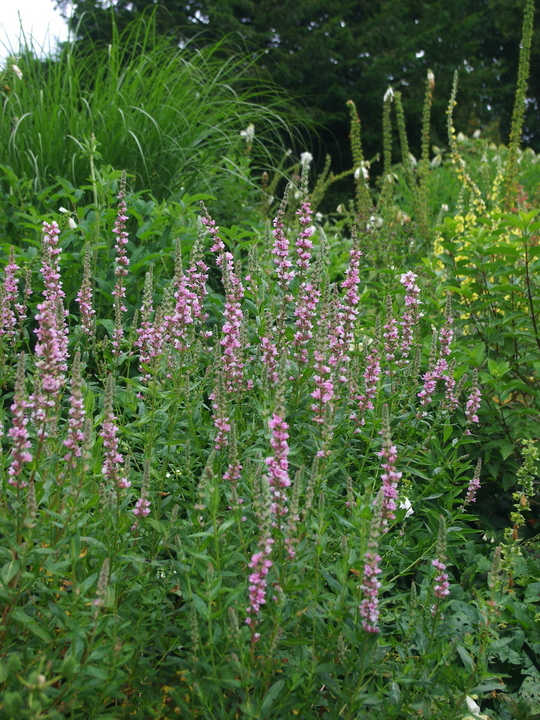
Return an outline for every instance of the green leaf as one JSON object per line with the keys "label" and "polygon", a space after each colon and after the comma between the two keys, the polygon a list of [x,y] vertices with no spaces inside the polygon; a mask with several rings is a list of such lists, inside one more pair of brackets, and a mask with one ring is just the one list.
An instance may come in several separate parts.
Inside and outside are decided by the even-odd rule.
{"label": "green leaf", "polygon": [[464,646],[458,644],[456,649],[466,669],[473,673],[474,667],[474,662],[471,656]]}
{"label": "green leaf", "polygon": [[262,717],[266,716],[269,711],[270,711],[274,701],[281,691],[285,684],[284,680],[279,680],[272,685],[266,694],[262,703],[260,713]]}
{"label": "green leaf", "polygon": [[20,568],[20,564],[18,560],[13,559],[5,564],[2,568],[0,575],[3,584],[7,586],[13,578],[18,573]]}

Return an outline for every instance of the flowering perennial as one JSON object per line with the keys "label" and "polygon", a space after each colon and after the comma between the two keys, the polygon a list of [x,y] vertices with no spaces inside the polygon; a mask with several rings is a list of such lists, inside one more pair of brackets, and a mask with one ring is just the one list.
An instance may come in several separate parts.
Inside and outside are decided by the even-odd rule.
{"label": "flowering perennial", "polygon": [[11,306],[12,303],[16,305],[18,296],[18,278],[15,276],[20,267],[15,263],[14,249],[11,247],[9,261],[5,268],[3,285],[0,296],[0,337],[5,336],[12,339],[15,335],[15,331],[17,320],[15,313]]}
{"label": "flowering perennial", "polygon": [[404,303],[405,307],[401,322],[401,351],[402,357],[400,364],[406,364],[413,344],[413,337],[414,329],[419,320],[422,315],[419,311],[420,302],[418,298],[420,289],[416,283],[417,275],[410,271],[400,276],[400,281],[404,285],[406,292]]}
{"label": "flowering perennial", "polygon": [[95,331],[95,310],[93,307],[93,296],[91,284],[91,251],[88,245],[85,252],[82,286],[76,296],[76,300],[79,305],[80,310],[81,326],[82,332],[89,337],[94,337]]}
{"label": "flowering perennial", "polygon": [[115,269],[116,283],[112,294],[115,299],[115,327],[112,345],[113,345],[115,355],[119,356],[120,350],[120,344],[124,335],[124,331],[122,325],[122,316],[127,310],[124,304],[125,292],[124,279],[128,272],[129,259],[127,255],[128,234],[126,230],[126,222],[128,219],[125,187],[126,181],[126,176],[124,171],[120,183],[120,190],[117,196],[119,201],[117,218],[112,232],[116,235],[116,241],[115,248],[116,252],[115,263]]}
{"label": "flowering perennial", "polygon": [[122,467],[123,457],[118,450],[118,427],[116,423],[117,419],[113,412],[113,406],[114,380],[112,375],[108,375],[107,380],[105,394],[104,420],[100,434],[103,440],[104,454],[102,472],[105,478],[110,481],[116,488],[121,489],[130,487],[131,483],[126,477]]}
{"label": "flowering perennial", "polygon": [[13,441],[11,452],[12,461],[8,471],[8,483],[16,488],[24,488],[27,484],[21,477],[23,464],[31,462],[33,457],[30,451],[31,445],[27,428],[28,420],[26,408],[30,406],[26,398],[25,379],[25,356],[22,352],[18,362],[14,396],[11,410],[13,417],[12,425],[7,434]]}

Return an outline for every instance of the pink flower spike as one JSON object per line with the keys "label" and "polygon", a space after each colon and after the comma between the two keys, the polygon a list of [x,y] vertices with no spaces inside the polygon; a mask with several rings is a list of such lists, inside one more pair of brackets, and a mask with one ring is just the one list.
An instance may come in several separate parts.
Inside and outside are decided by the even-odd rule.
{"label": "pink flower spike", "polygon": [[31,445],[27,428],[28,420],[26,409],[29,405],[26,399],[25,378],[25,355],[21,353],[18,363],[14,397],[11,409],[13,416],[12,425],[7,434],[13,441],[11,452],[12,461],[8,471],[8,483],[17,489],[25,487],[27,483],[21,477],[23,465],[32,461],[34,456],[30,453]]}

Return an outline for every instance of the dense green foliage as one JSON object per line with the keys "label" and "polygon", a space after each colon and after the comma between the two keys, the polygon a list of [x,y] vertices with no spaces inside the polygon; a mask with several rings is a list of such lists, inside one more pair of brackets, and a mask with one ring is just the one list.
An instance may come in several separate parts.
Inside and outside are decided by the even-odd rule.
{"label": "dense green foliage", "polygon": [[[352,198],[344,194],[336,213],[318,213],[328,188],[343,189],[328,167],[316,175],[311,154],[290,155],[262,176],[250,119],[209,94],[205,119],[223,111],[223,143],[199,151],[199,166],[183,170],[170,145],[171,164],[143,126],[147,150],[124,149],[131,173],[121,172],[112,143],[123,137],[111,112],[93,115],[103,126],[99,147],[88,133],[61,172],[47,168],[46,144],[55,141],[39,112],[12,129],[9,161],[1,167],[0,228],[0,431],[0,717],[28,720],[227,718],[534,720],[540,713],[540,553],[538,543],[540,300],[538,289],[540,219],[539,154],[519,148],[531,25],[521,44],[521,65],[509,147],[460,132],[456,81],[448,104],[448,146],[432,148],[429,135],[434,80],[427,74],[420,116],[420,160],[411,159],[402,94],[387,91],[383,104],[383,174],[378,183],[370,181],[355,104],[349,101]],[[20,97],[36,103],[48,83],[29,57],[26,65],[5,68],[12,81],[4,106],[4,122]],[[141,56],[121,82],[152,94],[153,72]],[[79,106],[63,103],[53,115],[68,124],[82,122]],[[145,167],[168,166],[169,182],[154,184]],[[107,54],[87,67],[105,79],[110,71]],[[34,173],[25,163],[42,138]],[[62,82],[52,74],[50,109]],[[199,76],[188,62],[187,78]]]}

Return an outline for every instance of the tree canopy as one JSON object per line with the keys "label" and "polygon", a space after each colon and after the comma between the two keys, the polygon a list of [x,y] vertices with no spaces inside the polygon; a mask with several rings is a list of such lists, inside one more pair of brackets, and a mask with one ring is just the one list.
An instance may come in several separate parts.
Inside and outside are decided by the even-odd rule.
{"label": "tree canopy", "polygon": [[[389,85],[402,92],[413,151],[418,150],[421,114],[426,74],[430,68],[436,77],[432,134],[435,144],[446,145],[445,114],[454,70],[459,70],[458,108],[455,115],[457,128],[467,133],[480,130],[497,140],[507,141],[514,95],[523,16],[524,0],[385,0],[171,0],[117,0],[111,4],[98,0],[58,0],[58,6],[66,14],[80,44],[87,38],[107,43],[113,34],[113,19],[119,29],[148,11],[154,11],[157,33],[169,36],[174,44],[189,41],[200,47],[228,35],[229,52],[242,45],[258,55],[257,65],[277,83],[300,99],[304,114],[320,126],[324,146],[332,153],[338,168],[348,145],[348,123],[345,103],[349,98],[355,100],[363,125],[363,137],[368,157],[379,151],[383,94]],[[540,150],[540,44],[537,32],[533,44],[524,137],[526,144]]]}

